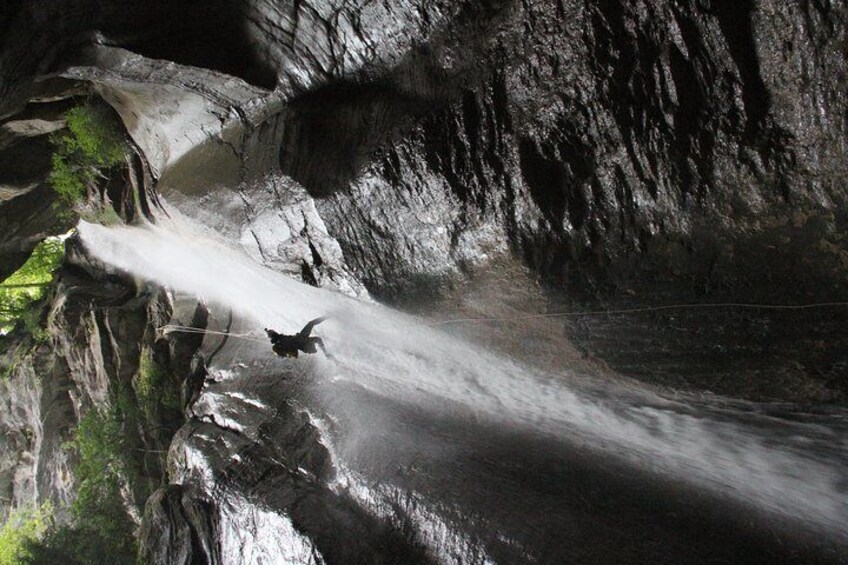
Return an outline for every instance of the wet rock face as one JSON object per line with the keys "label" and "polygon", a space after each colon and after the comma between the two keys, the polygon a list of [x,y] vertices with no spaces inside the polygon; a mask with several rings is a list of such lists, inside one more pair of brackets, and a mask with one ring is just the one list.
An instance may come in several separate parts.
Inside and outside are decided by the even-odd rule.
{"label": "wet rock face", "polygon": [[155,492],[147,501],[143,526],[140,536],[140,546],[142,550],[142,557],[145,563],[214,563],[219,561],[218,547],[209,545],[209,540],[214,540],[218,538],[214,522],[210,522],[208,517],[214,514],[214,502],[201,499],[202,495],[178,484],[172,484]]}
{"label": "wet rock face", "polygon": [[[692,271],[709,253],[698,245],[702,232],[725,233],[731,238],[766,225],[787,225],[794,210],[838,209],[845,200],[845,185],[837,171],[844,158],[845,110],[845,8],[834,4],[758,2],[738,3],[731,9],[719,3],[683,2],[660,6],[650,2],[624,3],[529,2],[507,12],[508,23],[481,32],[490,36],[477,52],[480,60],[446,108],[426,114],[382,146],[348,190],[321,203],[330,225],[358,273],[374,286],[420,269],[418,257],[445,229],[452,234],[444,251],[458,257],[468,250],[466,238],[478,225],[499,225],[513,248],[555,282],[574,276],[616,279],[622,259],[643,254],[671,239],[691,248],[684,271]],[[409,204],[415,210],[431,212],[430,202],[448,199],[452,204],[431,223],[419,245],[402,244],[410,224],[379,222],[384,199]],[[382,252],[371,255],[362,243],[365,232]],[[390,269],[367,256],[396,257]],[[430,46],[436,53],[455,47],[448,41]]]}
{"label": "wet rock face", "polygon": [[[141,535],[142,558],[149,563],[199,562],[216,563],[283,561],[297,563],[364,563],[369,562],[430,563],[421,547],[389,522],[365,510],[337,480],[338,472],[322,432],[307,408],[296,399],[300,393],[297,375],[290,371],[274,374],[252,373],[253,368],[239,367],[225,360],[226,370],[209,372],[207,387],[189,410],[191,420],[178,432],[169,454],[169,478],[172,483],[156,492],[147,503]],[[259,387],[245,386],[246,380],[253,380]],[[263,355],[258,364],[267,363]],[[223,350],[224,357],[233,353]]]}
{"label": "wet rock face", "polygon": [[[0,207],[0,274],[11,272],[38,240],[60,224],[50,208],[48,134],[58,123],[62,89],[84,84],[119,113],[137,150],[135,187],[146,215],[161,217],[176,208],[277,271],[352,295],[397,301],[437,293],[448,282],[509,252],[555,284],[577,282],[599,290],[623,288],[648,295],[658,280],[683,287],[686,296],[809,297],[847,295],[848,265],[844,242],[848,32],[848,6],[828,0],[680,0],[675,2],[546,0],[332,2],[251,0],[207,3],[70,0],[63,2],[7,2],[0,6]],[[193,307],[173,316],[168,301],[111,278],[102,264],[67,282],[68,300],[56,306],[55,343],[29,351],[11,379],[0,383],[7,401],[0,409],[0,491],[16,505],[41,497],[71,498],[70,461],[62,446],[83,408],[106,403],[110,386],[132,380],[145,346],[184,383],[186,425],[174,436],[142,436],[143,446],[170,450],[166,485],[149,497],[141,530],[142,558],[148,563],[261,561],[282,556],[293,562],[426,562],[429,558],[411,535],[334,483],[339,473],[314,421],[275,382],[269,399],[239,397],[239,383],[210,383],[195,340],[161,340],[149,331],[173,318],[203,327],[210,313]],[[153,483],[166,471],[158,459],[149,461]],[[823,372],[840,371],[830,359],[815,359]],[[150,190],[154,184],[173,209],[157,202]],[[43,78],[53,72],[63,76],[61,88]],[[448,547],[435,530],[431,546]],[[810,398],[831,399],[818,389]]]}
{"label": "wet rock face", "polygon": [[[0,386],[4,392],[0,416],[0,483],[3,514],[10,509],[51,500],[65,513],[64,506],[75,498],[74,470],[78,462],[77,455],[68,444],[80,419],[92,410],[108,411],[118,402],[128,402],[120,410],[132,408],[137,429],[132,429],[129,415],[123,423],[131,464],[141,470],[129,483],[124,502],[131,516],[143,505],[149,490],[161,481],[165,471],[163,454],[182,419],[178,407],[163,408],[164,399],[154,395],[172,394],[179,404],[180,384],[201,341],[195,336],[178,335],[165,338],[155,330],[166,323],[200,323],[199,317],[191,309],[196,303],[177,307],[170,296],[155,290],[136,287],[132,280],[88,260],[83,249],[73,242],[55,286],[42,311],[41,323],[46,326],[47,336],[39,341],[20,328],[5,338],[0,358],[4,373]],[[161,372],[152,378],[148,370],[153,363]]]}
{"label": "wet rock face", "polygon": [[[47,69],[99,84],[101,92],[118,109],[150,163],[154,179],[170,169],[172,185],[189,185],[204,172],[191,163],[215,163],[215,178],[230,184],[244,182],[246,169],[261,174],[276,166],[320,199],[318,208],[360,279],[375,293],[389,298],[416,287],[429,288],[475,264],[480,254],[507,246],[556,283],[576,279],[613,284],[635,274],[625,259],[649,253],[665,241],[679,241],[690,250],[684,277],[706,258],[698,230],[736,234],[786,222],[793,210],[839,209],[846,196],[839,172],[845,157],[846,8],[837,3],[808,0],[790,5],[772,0],[728,4],[693,0],[661,5],[649,2],[508,1],[411,4],[402,1],[359,5],[266,2],[214,3],[201,16],[185,1],[165,7],[79,0],[64,6],[9,5],[11,36],[0,69],[7,76],[0,102],[6,116],[34,93],[34,78]],[[112,53],[93,57],[81,54],[92,44],[118,46],[183,65],[171,66]],[[417,218],[394,222],[395,206],[404,206]],[[61,35],[61,49],[37,48]],[[180,107],[177,120],[167,108]],[[189,132],[177,137],[168,127]]]}
{"label": "wet rock face", "polygon": [[18,114],[0,124],[0,278],[6,278],[24,263],[35,246],[46,237],[67,231],[70,227],[68,220],[61,219],[54,208],[56,197],[45,180],[51,168],[50,157],[52,150],[49,141],[49,135],[65,126],[61,114],[69,108],[76,89],[70,84],[57,91],[55,82],[42,88],[38,99],[32,101]]}
{"label": "wet rock face", "polygon": [[[180,0],[167,5],[140,3],[120,0],[104,3],[87,0],[67,0],[53,3],[8,2],[4,6],[0,26],[8,30],[0,60],[0,72],[5,79],[0,87],[0,117],[4,117],[21,107],[34,90],[33,80],[39,75],[59,69],[73,62],[78,49],[95,44],[124,46],[147,56],[224,72],[230,75],[244,78],[246,82],[270,89],[274,88],[277,70],[254,47],[246,29],[243,4],[220,1],[210,2],[203,11],[198,11],[194,2]],[[174,38],[191,38],[184,41]]]}

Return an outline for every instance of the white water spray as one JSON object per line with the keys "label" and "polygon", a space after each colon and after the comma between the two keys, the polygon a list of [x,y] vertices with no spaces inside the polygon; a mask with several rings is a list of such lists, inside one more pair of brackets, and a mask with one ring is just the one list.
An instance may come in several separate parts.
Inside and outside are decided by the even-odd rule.
{"label": "white water spray", "polygon": [[342,295],[302,284],[263,267],[195,228],[184,225],[109,228],[83,223],[78,231],[86,247],[96,258],[146,279],[227,307],[259,329],[269,326],[293,334],[308,320],[324,314],[333,317],[319,328],[331,348],[334,359],[320,377],[351,380],[375,394],[435,410],[447,403],[494,421],[594,447],[625,458],[641,468],[685,480],[844,537],[842,529],[848,508],[844,470],[847,449],[845,436],[827,426],[786,421],[745,410],[687,406],[650,395],[608,391],[603,395],[568,384],[562,375],[547,375],[490,353],[425,325],[421,320],[378,305],[359,302]]}

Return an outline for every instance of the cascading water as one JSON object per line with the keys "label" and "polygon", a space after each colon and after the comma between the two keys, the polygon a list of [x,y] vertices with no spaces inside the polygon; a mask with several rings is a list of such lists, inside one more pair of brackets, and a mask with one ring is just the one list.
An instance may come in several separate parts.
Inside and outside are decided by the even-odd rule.
{"label": "cascading water", "polygon": [[[492,430],[492,439],[508,433],[535,437],[555,450],[585,452],[615,459],[642,472],[691,485],[826,536],[840,546],[848,543],[844,522],[848,514],[848,425],[844,414],[781,414],[769,407],[741,402],[699,400],[694,397],[671,400],[650,393],[593,384],[575,375],[548,375],[447,335],[418,318],[297,282],[261,266],[182,219],[167,226],[105,227],[83,223],[78,231],[88,251],[98,259],[145,279],[232,309],[247,331],[270,327],[293,334],[308,320],[324,314],[332,317],[317,330],[330,347],[333,359],[272,360],[268,363],[299,363],[308,368],[313,385],[305,402],[321,421],[344,422],[344,431],[325,434],[341,465],[380,483],[386,458],[407,469],[428,468],[430,476],[397,479],[419,493],[430,492],[432,507],[442,504],[433,489],[439,486],[450,492],[474,491],[467,499],[483,496],[475,491],[490,475],[458,466],[450,472],[457,485],[440,484],[446,479],[420,459],[452,460],[451,447],[461,451],[470,439],[456,439],[466,432],[439,427],[450,421],[469,428]],[[260,343],[244,342],[234,346],[226,362],[236,362],[269,353]],[[463,495],[451,497],[451,505],[462,505]],[[379,439],[395,447],[383,449],[374,443]],[[473,482],[465,474],[477,475]]]}

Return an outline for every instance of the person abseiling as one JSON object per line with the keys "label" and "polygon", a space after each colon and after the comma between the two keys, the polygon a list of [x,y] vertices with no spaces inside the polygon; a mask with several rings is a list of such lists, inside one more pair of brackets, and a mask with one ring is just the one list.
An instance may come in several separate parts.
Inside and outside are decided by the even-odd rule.
{"label": "person abseiling", "polygon": [[326,350],[323,340],[318,337],[313,337],[310,335],[314,326],[326,320],[326,317],[320,317],[308,322],[300,332],[294,335],[281,334],[271,329],[265,328],[265,331],[271,341],[273,351],[278,355],[282,357],[298,357],[298,352],[311,353],[316,353],[319,346],[326,357],[330,357]]}

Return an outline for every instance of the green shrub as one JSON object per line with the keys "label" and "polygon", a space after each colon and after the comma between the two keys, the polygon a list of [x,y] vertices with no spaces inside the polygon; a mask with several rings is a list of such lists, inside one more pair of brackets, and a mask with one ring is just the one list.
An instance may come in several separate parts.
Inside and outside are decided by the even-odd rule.
{"label": "green shrub", "polygon": [[[25,343],[19,341],[9,344],[11,348],[5,348],[0,354],[0,380],[7,380],[11,378],[25,359],[30,350]],[[0,345],[6,345],[5,341],[0,340]]]}
{"label": "green shrub", "polygon": [[79,462],[75,472],[77,483],[77,496],[70,506],[71,523],[49,530],[41,542],[32,545],[27,563],[50,563],[60,561],[68,564],[133,563],[137,550],[134,534],[134,525],[125,510],[121,486],[128,480],[129,470],[126,454],[128,450],[120,416],[115,409],[105,410],[92,409],[80,420],[69,446],[78,454]]}
{"label": "green shrub", "polygon": [[179,392],[179,387],[171,383],[165,370],[156,362],[150,349],[146,348],[141,351],[138,374],[134,382],[134,387],[140,405],[148,422],[157,424],[164,411],[180,411],[181,407]]}
{"label": "green shrub", "polygon": [[[102,565],[131,564],[136,562],[136,548],[132,537],[106,538],[103,532],[86,526],[64,525],[48,529],[43,538],[28,545],[27,556],[19,562],[23,565]],[[130,541],[132,544],[120,544],[121,541]],[[120,516],[115,517],[120,520]]]}
{"label": "green shrub", "polygon": [[110,565],[114,563],[135,563],[137,546],[134,534],[135,527],[126,510],[122,487],[129,484],[136,472],[128,454],[133,451],[128,439],[127,428],[132,426],[133,422],[128,422],[117,402],[111,407],[105,410],[92,409],[81,419],[67,447],[75,451],[79,459],[75,472],[77,496],[70,506],[70,523],[53,526],[39,539],[29,543],[27,557],[20,562],[30,565],[43,565],[57,563],[68,565]]}
{"label": "green shrub", "polygon": [[0,565],[17,565],[32,558],[32,546],[38,543],[47,531],[52,522],[53,509],[51,503],[45,503],[40,508],[34,509],[25,508],[14,511],[0,529]]}
{"label": "green shrub", "polygon": [[39,326],[41,311],[35,304],[44,297],[53,277],[53,273],[61,263],[64,256],[64,244],[61,238],[51,236],[37,245],[30,257],[19,269],[0,284],[0,335],[6,334],[14,328],[18,321],[22,321],[37,340],[46,339],[46,333]]}
{"label": "green shrub", "polygon": [[88,161],[97,167],[110,168],[122,163],[124,158],[124,139],[116,121],[110,111],[103,107],[87,105],[70,109],[66,114],[67,125],[73,137],[68,142],[73,152],[79,151]]}
{"label": "green shrub", "polygon": [[52,171],[49,177],[49,181],[57,195],[66,203],[74,203],[82,200],[86,193],[86,189],[82,179],[82,175],[78,175],[78,170],[73,167],[68,161],[66,156],[55,152],[52,156]]}
{"label": "green shrub", "polygon": [[126,474],[123,452],[123,441],[120,423],[113,413],[92,409],[80,420],[71,445],[79,457],[79,463],[75,473],[77,480],[77,497],[72,507],[72,514],[78,518],[92,518],[85,515],[89,509],[99,507],[104,500],[120,498],[120,485]]}
{"label": "green shrub", "polygon": [[86,194],[86,187],[92,185],[107,172],[122,164],[127,149],[120,124],[108,108],[91,104],[70,109],[65,115],[67,130],[52,136],[51,140],[54,150],[52,158],[52,171],[49,177],[49,182],[63,202],[71,206],[82,201]]}

